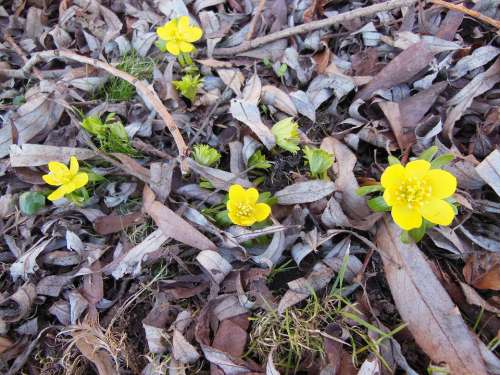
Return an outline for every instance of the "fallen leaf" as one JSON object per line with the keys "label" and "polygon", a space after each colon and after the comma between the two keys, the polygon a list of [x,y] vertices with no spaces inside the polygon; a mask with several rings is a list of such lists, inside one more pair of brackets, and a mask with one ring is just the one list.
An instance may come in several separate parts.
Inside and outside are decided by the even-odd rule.
{"label": "fallen leaf", "polygon": [[36,261],[37,257],[41,254],[53,239],[49,239],[40,242],[27,251],[11,265],[9,270],[11,275],[14,280],[16,280],[21,277],[25,280],[28,280],[28,275],[34,273],[39,267]]}
{"label": "fallen leaf", "polygon": [[225,260],[221,255],[214,251],[210,250],[204,250],[197,255],[196,259],[213,280],[219,285],[224,279],[232,270],[233,268],[230,263]]}
{"label": "fallen leaf", "polygon": [[16,290],[16,292],[7,298],[2,298],[0,301],[0,318],[7,322],[16,322],[28,316],[30,312],[35,299],[37,296],[35,287],[31,282],[27,282]]}
{"label": "fallen leaf", "polygon": [[460,282],[460,285],[468,303],[478,306],[488,311],[492,312],[496,314],[500,314],[500,309],[492,305],[485,300],[471,287],[467,283]]}
{"label": "fallen leaf", "polygon": [[119,215],[113,214],[111,215],[98,217],[95,221],[94,226],[97,233],[101,235],[107,235],[113,233],[119,232],[133,225],[139,224],[144,222],[144,216],[142,212],[138,211],[124,215]]}
{"label": "fallen leaf", "polygon": [[275,197],[280,205],[290,205],[314,202],[323,198],[331,194],[335,189],[335,185],[332,181],[318,180],[312,180],[292,184],[275,193]]}
{"label": "fallen leaf", "polygon": [[86,160],[95,157],[96,153],[91,150],[83,148],[53,146],[33,144],[24,144],[20,145],[10,145],[10,163],[12,167],[30,167],[46,165],[51,161],[57,161],[68,165],[71,156],[76,156],[78,160]]}
{"label": "fallen leaf", "polygon": [[336,191],[343,193],[342,194],[341,204],[344,211],[349,217],[360,220],[369,216],[371,212],[366,203],[366,199],[356,194],[359,185],[354,175],[353,170],[357,161],[356,155],[344,144],[340,141],[332,137],[323,138],[320,148],[334,155],[334,163],[332,167],[338,177],[335,179]]}
{"label": "fallen leaf", "polygon": [[479,289],[485,289],[500,290],[500,254],[496,253],[480,252],[472,254],[467,260],[463,271],[464,277],[467,283]]}
{"label": "fallen leaf", "polygon": [[481,178],[495,191],[498,196],[500,196],[500,150],[496,149],[490,153],[475,169]]}
{"label": "fallen leaf", "polygon": [[230,110],[232,117],[248,126],[258,137],[267,149],[272,149],[275,145],[275,139],[270,129],[262,122],[258,106],[256,104],[242,100],[236,99],[231,100]]}
{"label": "fallen leaf", "polygon": [[287,93],[280,89],[274,86],[270,85],[266,85],[262,87],[262,102],[267,105],[273,106],[283,112],[288,114],[292,116],[297,116],[297,110],[293,101]]}
{"label": "fallen leaf", "polygon": [[191,170],[210,182],[215,188],[220,189],[227,191],[232,184],[239,184],[247,188],[252,186],[251,182],[245,178],[239,177],[235,174],[218,169],[204,166],[198,163],[191,158],[187,158],[187,161]]}
{"label": "fallen leaf", "polygon": [[397,308],[403,320],[408,326],[418,344],[434,362],[447,364],[453,374],[465,375],[472,374],[488,374],[478,349],[474,338],[462,318],[458,309],[453,303],[443,287],[438,280],[418,247],[414,244],[403,244],[400,240],[401,231],[387,216],[378,224],[376,238],[377,246],[380,250],[387,280]]}
{"label": "fallen leaf", "polygon": [[145,184],[143,196],[144,198],[144,209],[152,218],[164,235],[185,244],[201,250],[214,250],[217,248],[215,244],[186,221],[166,206],[156,200],[153,191]]}
{"label": "fallen leaf", "polygon": [[355,95],[355,100],[359,99],[368,100],[377,90],[384,89],[388,89],[394,86],[408,81],[414,77],[415,75],[428,66],[433,59],[433,55],[425,42],[418,42],[407,48],[397,56],[387,65],[361,90]]}

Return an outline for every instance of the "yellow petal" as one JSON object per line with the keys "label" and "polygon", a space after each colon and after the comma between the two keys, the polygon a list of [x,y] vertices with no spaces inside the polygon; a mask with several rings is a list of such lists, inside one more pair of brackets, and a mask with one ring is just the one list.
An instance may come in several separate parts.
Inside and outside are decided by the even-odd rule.
{"label": "yellow petal", "polygon": [[78,173],[79,168],[79,164],[77,159],[75,156],[71,156],[70,159],[70,166],[69,170],[71,175],[74,176]]}
{"label": "yellow petal", "polygon": [[75,188],[74,190],[76,190],[86,185],[88,181],[88,174],[84,172],[80,172],[73,178],[71,182]]}
{"label": "yellow petal", "polygon": [[157,28],[156,32],[160,39],[167,41],[175,38],[177,26],[175,21],[171,21],[167,23],[164,26]]}
{"label": "yellow petal", "polygon": [[426,178],[428,182],[432,189],[431,196],[436,199],[440,199],[447,198],[454,194],[456,190],[457,186],[457,180],[455,176],[448,172],[443,170],[438,169],[434,169],[427,172]]}
{"label": "yellow petal", "polygon": [[184,35],[188,33],[190,28],[190,20],[188,16],[182,16],[177,19],[177,29],[180,34],[184,36]]}
{"label": "yellow petal", "polygon": [[396,203],[397,192],[396,189],[391,186],[390,188],[385,189],[384,193],[383,194],[383,198],[387,205],[392,206]]}
{"label": "yellow petal", "polygon": [[250,226],[254,224],[255,223],[255,219],[251,217],[243,217],[239,216],[233,212],[232,211],[228,211],[228,215],[231,221],[232,222],[237,225],[244,226]]}
{"label": "yellow petal", "polygon": [[420,160],[415,160],[410,162],[406,164],[405,168],[408,177],[413,177],[419,179],[423,177],[429,171],[431,166],[429,162],[425,160],[422,160],[418,159]]}
{"label": "yellow petal", "polygon": [[193,27],[190,27],[188,32],[184,35],[183,36],[184,41],[189,42],[195,42],[201,38],[203,33],[202,29],[196,26],[191,26]]}
{"label": "yellow petal", "polygon": [[50,194],[47,198],[51,201],[55,201],[60,199],[63,198],[66,193],[66,189],[65,186],[61,186]]}
{"label": "yellow petal", "polygon": [[43,175],[42,178],[47,184],[54,186],[59,186],[63,184],[64,182],[57,178],[55,175],[51,174],[45,174],[47,175]]}
{"label": "yellow petal", "polygon": [[188,53],[194,50],[194,46],[190,43],[184,41],[180,41],[178,45],[179,45],[180,51],[184,53]]}
{"label": "yellow petal", "polygon": [[421,227],[422,222],[422,216],[419,211],[415,209],[411,209],[406,205],[397,205],[392,207],[391,214],[393,219],[398,226],[405,230],[408,230]]}
{"label": "yellow petal", "polygon": [[172,55],[177,56],[180,54],[180,48],[178,42],[174,40],[169,40],[171,41],[167,41],[166,46],[167,51],[172,54]]}
{"label": "yellow petal", "polygon": [[454,218],[455,214],[453,209],[449,203],[440,199],[436,199],[423,205],[420,209],[421,214],[424,218],[432,223],[445,226],[450,225]]}
{"label": "yellow petal", "polygon": [[245,193],[246,201],[252,204],[255,204],[257,201],[259,197],[259,192],[254,188],[248,188]]}
{"label": "yellow petal", "polygon": [[270,206],[264,203],[257,203],[255,207],[254,215],[257,222],[258,221],[259,222],[264,220],[267,219],[271,212],[271,210]]}
{"label": "yellow petal", "polygon": [[382,186],[386,189],[398,186],[405,176],[405,169],[401,164],[396,164],[390,166],[386,168],[381,177],[381,182]]}
{"label": "yellow petal", "polygon": [[50,172],[60,179],[67,179],[70,177],[70,173],[68,167],[60,162],[52,161],[48,163],[48,168]]}
{"label": "yellow petal", "polygon": [[229,191],[229,200],[237,202],[238,201],[242,201],[246,199],[246,192],[244,188],[240,185],[238,184],[234,184],[230,186]]}

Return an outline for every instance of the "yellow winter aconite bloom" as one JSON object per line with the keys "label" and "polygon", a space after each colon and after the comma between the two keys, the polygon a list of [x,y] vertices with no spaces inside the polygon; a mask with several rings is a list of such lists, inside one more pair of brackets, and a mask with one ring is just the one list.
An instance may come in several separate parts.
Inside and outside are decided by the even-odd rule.
{"label": "yellow winter aconite bloom", "polygon": [[48,162],[48,168],[50,173],[42,176],[43,180],[48,184],[54,186],[59,186],[59,188],[52,192],[48,197],[49,200],[54,201],[62,198],[66,195],[86,185],[88,181],[88,174],[84,172],[79,172],[79,166],[77,158],[71,155],[69,168],[64,164],[54,161]]}
{"label": "yellow winter aconite bloom", "polygon": [[188,53],[193,51],[195,47],[192,43],[200,39],[202,35],[202,29],[196,26],[191,26],[189,16],[181,16],[170,21],[163,26],[157,28],[156,32],[160,39],[164,40],[166,43],[166,50],[173,55],[177,56],[181,53]]}
{"label": "yellow winter aconite bloom", "polygon": [[227,203],[228,216],[233,223],[242,226],[250,226],[257,222],[265,220],[271,214],[271,209],[269,205],[265,203],[257,203],[259,196],[259,192],[254,188],[244,189],[241,185],[235,184],[230,187],[229,192],[229,199]]}
{"label": "yellow winter aconite bloom", "polygon": [[431,223],[445,226],[451,224],[455,214],[451,204],[444,200],[453,195],[457,186],[457,179],[450,173],[440,169],[431,169],[431,164],[425,160],[410,161],[405,167],[399,164],[389,166],[382,175],[381,183],[385,190],[383,196],[386,203],[390,206],[393,219],[402,229],[409,230],[420,227],[422,223],[422,217]]}

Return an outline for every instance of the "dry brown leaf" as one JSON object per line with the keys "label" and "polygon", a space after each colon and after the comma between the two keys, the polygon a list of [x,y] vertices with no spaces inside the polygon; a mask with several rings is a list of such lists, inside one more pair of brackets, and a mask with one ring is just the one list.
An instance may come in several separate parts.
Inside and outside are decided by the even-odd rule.
{"label": "dry brown leaf", "polygon": [[29,282],[18,288],[14,294],[7,298],[2,298],[0,305],[0,318],[7,322],[16,322],[27,316],[30,312],[34,301],[37,295],[35,286]]}
{"label": "dry brown leaf", "polygon": [[95,221],[94,225],[96,233],[103,235],[107,235],[113,233],[119,232],[125,229],[130,226],[142,223],[145,219],[142,212],[138,211],[124,215],[119,215],[113,214],[111,215],[98,217]]}
{"label": "dry brown leaf", "polygon": [[197,255],[196,259],[204,269],[217,284],[220,284],[224,279],[232,270],[233,268],[230,263],[225,260],[221,255],[214,251],[210,250],[204,250]]}
{"label": "dry brown leaf", "polygon": [[500,254],[487,252],[475,252],[467,261],[463,271],[464,277],[467,283],[479,289],[485,289],[500,290]]}
{"label": "dry brown leaf", "polygon": [[224,190],[228,191],[230,186],[233,184],[239,184],[247,188],[252,186],[251,182],[245,178],[239,177],[235,174],[218,169],[204,166],[198,163],[191,158],[187,158],[187,162],[191,170],[210,182],[215,188]]}
{"label": "dry brown leaf", "polygon": [[247,126],[255,133],[267,149],[272,149],[275,144],[275,139],[270,129],[262,122],[258,106],[252,102],[236,99],[231,100],[230,111],[233,117]]}
{"label": "dry brown leaf", "polygon": [[453,374],[462,375],[486,375],[487,371],[475,340],[461,316],[460,312],[436,277],[419,248],[414,244],[403,244],[400,240],[401,230],[386,216],[378,224],[376,239],[377,245],[381,252],[386,277],[397,308],[403,320],[408,326],[418,344],[434,362],[447,364]]}
{"label": "dry brown leaf", "polygon": [[4,352],[14,346],[14,342],[9,339],[10,338],[0,336],[0,354]]}
{"label": "dry brown leaf", "polygon": [[155,196],[152,190],[146,185],[144,189],[143,197],[144,201],[144,209],[153,219],[158,227],[163,233],[164,235],[176,240],[187,245],[191,246],[200,250],[216,250],[217,248],[215,244],[186,221],[183,219],[173,211],[155,199]]}
{"label": "dry brown leaf", "polygon": [[335,185],[332,181],[318,180],[313,180],[309,181],[299,182],[288,186],[277,192],[273,195],[278,199],[278,203],[282,205],[290,205],[314,202],[323,198],[331,194],[335,189]]}
{"label": "dry brown leaf", "polygon": [[490,153],[475,169],[481,178],[488,183],[495,192],[500,196],[500,150],[496,149]]}
{"label": "dry brown leaf", "polygon": [[341,205],[345,213],[351,218],[359,220],[364,219],[370,215],[370,211],[366,203],[366,199],[356,194],[359,185],[354,175],[353,170],[357,160],[355,154],[344,144],[340,141],[332,137],[328,137],[323,139],[321,144],[321,148],[329,153],[334,155],[334,161],[333,169],[338,177],[335,180],[336,190],[342,193]]}
{"label": "dry brown leaf", "polygon": [[84,160],[89,159],[95,156],[95,152],[91,150],[83,148],[51,146],[34,144],[24,144],[20,145],[10,145],[10,162],[12,167],[31,167],[45,165],[52,161],[57,161],[65,164],[69,163],[70,156],[76,156],[78,160]]}
{"label": "dry brown leaf", "polygon": [[384,89],[388,89],[398,84],[407,82],[423,69],[428,67],[433,58],[433,54],[424,42],[418,42],[407,48],[397,56],[387,65],[370,81],[366,87],[359,91],[354,100],[361,99],[365,100],[370,98],[377,90]]}
{"label": "dry brown leaf", "polygon": [[292,116],[297,116],[297,110],[293,101],[287,93],[280,89],[274,86],[270,85],[266,85],[262,87],[262,101],[264,104],[272,106]]}
{"label": "dry brown leaf", "polygon": [[468,303],[481,307],[486,310],[492,312],[496,314],[500,314],[500,309],[492,305],[485,300],[471,287],[467,283],[460,282],[460,285]]}

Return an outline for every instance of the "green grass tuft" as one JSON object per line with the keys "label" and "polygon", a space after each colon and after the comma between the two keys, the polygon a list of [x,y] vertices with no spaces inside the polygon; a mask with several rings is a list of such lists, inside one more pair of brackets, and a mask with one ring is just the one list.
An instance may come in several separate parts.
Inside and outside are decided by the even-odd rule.
{"label": "green grass tuft", "polygon": [[[126,72],[141,80],[152,80],[155,62],[152,58],[140,56],[134,49],[132,51],[123,56],[121,61],[116,67],[121,70]],[[109,101],[118,102],[131,100],[134,96],[136,92],[135,87],[127,82],[117,77],[113,77],[97,92],[97,97]]]}

